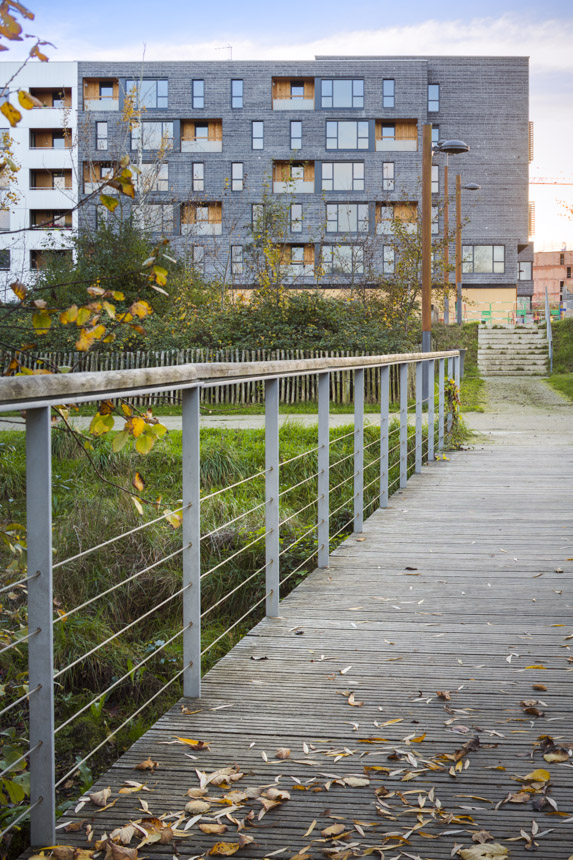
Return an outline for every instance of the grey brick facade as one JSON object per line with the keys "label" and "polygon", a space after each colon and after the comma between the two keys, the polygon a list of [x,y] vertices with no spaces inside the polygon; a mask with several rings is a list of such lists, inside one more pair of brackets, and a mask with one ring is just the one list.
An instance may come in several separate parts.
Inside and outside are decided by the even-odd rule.
{"label": "grey brick facade", "polygon": [[[121,114],[126,79],[168,80],[168,107],[146,108],[141,120],[173,122],[173,147],[168,153],[168,190],[154,192],[150,200],[173,208],[173,247],[182,251],[203,245],[207,273],[230,279],[230,246],[241,246],[248,240],[253,204],[260,202],[265,189],[272,190],[273,161],[314,163],[314,191],[281,196],[283,200],[302,204],[303,230],[287,237],[294,244],[313,245],[317,261],[320,243],[349,245],[366,239],[353,233],[325,233],[327,204],[355,202],[368,205],[368,239],[378,266],[382,265],[384,238],[376,233],[375,204],[404,200],[420,201],[422,125],[428,122],[439,128],[439,138],[461,138],[472,147],[468,154],[450,157],[450,228],[454,222],[454,174],[461,173],[463,185],[472,181],[482,186],[479,192],[463,192],[463,213],[470,221],[463,229],[463,245],[503,246],[503,272],[463,272],[464,287],[516,286],[519,252],[525,252],[528,241],[528,59],[524,57],[321,57],[307,62],[171,62],[139,63],[78,63],[80,164],[113,161],[127,148],[127,130]],[[180,150],[184,121],[222,120],[222,151],[195,153]],[[221,236],[198,236],[194,227],[182,230],[181,205],[190,202],[222,203]],[[364,163],[364,191],[323,191],[321,163],[349,161]],[[367,121],[366,149],[327,150],[326,121]],[[387,125],[411,120],[417,124],[417,150],[376,151],[376,122]],[[323,80],[363,80],[363,107],[322,107]],[[273,78],[298,82],[306,80],[314,85],[314,108],[301,110],[302,100],[293,99],[292,109],[273,109]],[[85,79],[119,81],[118,109],[105,111],[105,100],[86,109]],[[244,191],[231,191],[231,163],[244,164]],[[96,149],[95,122],[108,122],[108,149]],[[383,190],[382,162],[395,164],[395,190]],[[192,109],[192,80],[204,81],[204,108]],[[204,163],[204,191],[193,192],[192,163]],[[294,152],[290,145],[291,121],[302,122],[302,148]],[[231,107],[231,80],[243,80],[243,107]],[[252,122],[264,122],[264,147],[252,149]],[[428,84],[439,84],[439,111],[428,111]],[[394,107],[383,107],[383,82],[394,80]],[[439,204],[442,196],[444,155],[433,158],[439,169],[439,189],[434,202]],[[346,278],[324,275],[320,285],[340,285]],[[519,295],[530,294],[530,284],[519,282]],[[143,161],[154,161],[155,151],[143,151]],[[299,282],[313,284],[314,278],[302,276]]]}

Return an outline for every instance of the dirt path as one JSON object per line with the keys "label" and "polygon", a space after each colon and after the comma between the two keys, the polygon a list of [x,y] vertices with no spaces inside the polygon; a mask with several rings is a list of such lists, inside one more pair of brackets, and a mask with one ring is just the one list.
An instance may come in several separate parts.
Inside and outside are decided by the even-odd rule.
{"label": "dirt path", "polygon": [[549,386],[541,377],[490,377],[485,380],[487,401],[484,413],[464,413],[464,420],[472,429],[481,433],[485,439],[497,444],[516,445],[530,445],[532,440],[544,445],[573,445],[573,404]]}

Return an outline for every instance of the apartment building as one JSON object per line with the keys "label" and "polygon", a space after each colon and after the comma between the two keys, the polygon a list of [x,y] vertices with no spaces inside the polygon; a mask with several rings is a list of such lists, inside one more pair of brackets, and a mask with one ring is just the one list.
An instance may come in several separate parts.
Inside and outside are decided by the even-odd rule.
{"label": "apartment building", "polygon": [[9,186],[0,174],[0,299],[8,284],[16,280],[28,282],[49,254],[70,254],[72,234],[77,227],[77,214],[71,211],[78,201],[77,164],[77,122],[78,110],[77,93],[78,67],[76,62],[55,62],[27,65],[16,75],[20,64],[4,62],[0,64],[3,82],[17,75],[10,86],[12,103],[17,105],[16,90],[27,90],[41,102],[42,106],[27,110],[21,109],[22,121],[14,128],[0,128],[3,141],[5,131],[11,136],[14,159],[19,168],[14,181]]}
{"label": "apartment building", "polygon": [[551,308],[559,307],[564,315],[573,315],[573,251],[564,248],[560,251],[554,251],[538,252],[534,254],[533,270],[534,288],[533,303],[535,307],[544,307],[545,297],[546,288]]}
{"label": "apartment building", "polygon": [[[450,158],[450,230],[455,217],[454,176],[460,172],[463,184],[478,183],[480,191],[462,191],[464,298],[469,306],[532,296],[534,281],[518,277],[520,260],[531,255],[528,246],[528,59],[521,57],[317,57],[314,61],[234,62],[77,63],[77,79],[70,88],[75,133],[71,159],[75,158],[80,197],[90,193],[127,152],[140,171],[135,214],[148,229],[171,240],[173,250],[190,258],[198,269],[241,289],[249,285],[248,248],[263,216],[262,203],[280,212],[284,276],[294,286],[340,287],[372,278],[372,272],[391,278],[396,262],[389,238],[392,217],[412,228],[421,204],[421,144],[423,124],[431,123],[433,140],[459,138],[470,144],[470,153]],[[434,155],[432,178],[434,235],[441,235],[445,155]],[[80,223],[92,228],[100,218],[116,217],[130,209],[124,198],[113,216],[94,201],[80,209]]]}

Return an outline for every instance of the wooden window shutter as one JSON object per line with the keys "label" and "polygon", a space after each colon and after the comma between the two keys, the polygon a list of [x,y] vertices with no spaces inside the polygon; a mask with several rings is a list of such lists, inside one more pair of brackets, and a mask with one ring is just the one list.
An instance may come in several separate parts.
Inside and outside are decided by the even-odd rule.
{"label": "wooden window shutter", "polygon": [[304,245],[304,264],[308,266],[314,265],[314,245]]}

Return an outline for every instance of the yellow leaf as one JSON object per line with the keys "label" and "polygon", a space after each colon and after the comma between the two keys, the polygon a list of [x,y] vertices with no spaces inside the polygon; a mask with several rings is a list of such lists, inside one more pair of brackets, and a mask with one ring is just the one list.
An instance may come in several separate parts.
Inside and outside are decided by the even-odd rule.
{"label": "yellow leaf", "polygon": [[7,101],[0,106],[0,111],[8,120],[11,126],[14,127],[19,123],[22,118],[21,113]]}
{"label": "yellow leaf", "polygon": [[525,667],[527,669],[540,669],[545,670],[547,667],[541,664],[535,664]]}
{"label": "yellow leaf", "polygon": [[135,447],[137,452],[144,455],[150,452],[153,447],[155,443],[155,438],[151,435],[146,433],[138,437],[135,443]]}
{"label": "yellow leaf", "polygon": [[91,315],[91,310],[85,307],[80,307],[77,313],[75,321],[78,326],[83,326],[89,319]]}
{"label": "yellow leaf", "polygon": [[97,412],[91,421],[89,431],[93,436],[100,436],[112,430],[114,425],[114,419],[111,414],[103,415]]}
{"label": "yellow leaf", "polygon": [[61,324],[66,325],[67,323],[76,322],[78,315],[78,307],[74,304],[69,307],[64,311],[60,315],[59,319]]}
{"label": "yellow leaf", "polygon": [[209,743],[203,741],[197,740],[181,737],[175,736],[178,741],[182,744],[187,745],[194,749],[200,750],[205,749],[210,749]]}
{"label": "yellow leaf", "polygon": [[114,319],[116,314],[115,313],[115,306],[108,302],[109,301],[103,301],[103,306],[106,311],[111,318]]}
{"label": "yellow leaf", "polygon": [[27,288],[20,282],[16,281],[10,285],[10,287],[16,296],[22,301],[25,299],[27,292]]}
{"label": "yellow leaf", "polygon": [[131,305],[129,309],[131,314],[140,318],[141,319],[145,317],[153,312],[151,305],[147,301],[143,300],[138,300]]}
{"label": "yellow leaf", "polygon": [[100,194],[100,201],[105,208],[112,212],[116,209],[119,204],[119,202],[117,198],[110,195]]}
{"label": "yellow leaf", "polygon": [[211,855],[220,856],[230,856],[234,854],[238,851],[240,847],[240,843],[219,842],[214,844],[211,848],[208,853]]}
{"label": "yellow leaf", "polygon": [[545,769],[540,768],[533,771],[529,773],[523,777],[521,777],[521,781],[533,782],[546,782],[550,781],[551,777],[550,773]]}
{"label": "yellow leaf", "polygon": [[127,404],[122,402],[121,407],[121,408],[123,412],[126,417],[130,417],[133,413],[132,408]]}
{"label": "yellow leaf", "polygon": [[142,418],[138,417],[132,417],[127,423],[125,429],[130,429],[132,433],[135,438],[139,437],[144,431],[146,426],[145,422]]}
{"label": "yellow leaf", "polygon": [[127,431],[123,430],[116,434],[113,440],[112,445],[112,449],[114,453],[120,452],[125,445],[128,441],[131,434]]}
{"label": "yellow leaf", "polygon": [[140,473],[141,472],[136,471],[135,475],[132,482],[134,488],[140,492],[144,492],[143,491],[145,487],[145,482],[143,478]]}
{"label": "yellow leaf", "polygon": [[164,515],[165,518],[174,529],[180,528],[182,522],[182,518],[181,514],[177,514],[168,510]]}
{"label": "yellow leaf", "polygon": [[43,310],[33,314],[32,318],[32,322],[33,326],[37,333],[41,335],[46,333],[51,326],[51,317],[49,313]]}
{"label": "yellow leaf", "polygon": [[131,499],[139,514],[143,516],[143,508],[138,498],[134,496],[130,496]]}
{"label": "yellow leaf", "polygon": [[35,108],[40,108],[44,107],[43,103],[39,99],[32,95],[28,92],[24,90],[20,90],[18,93],[18,100],[20,104],[24,109],[29,110]]}

